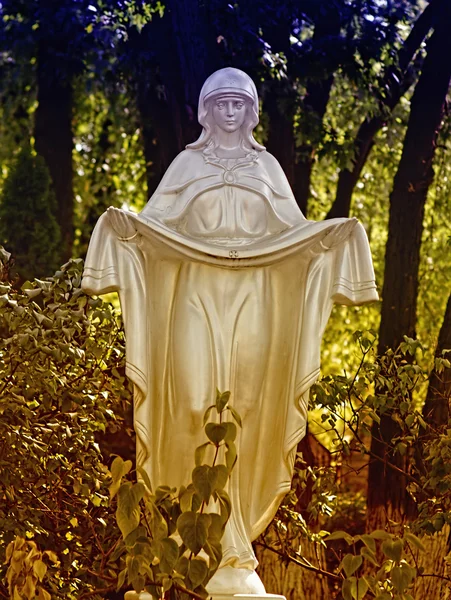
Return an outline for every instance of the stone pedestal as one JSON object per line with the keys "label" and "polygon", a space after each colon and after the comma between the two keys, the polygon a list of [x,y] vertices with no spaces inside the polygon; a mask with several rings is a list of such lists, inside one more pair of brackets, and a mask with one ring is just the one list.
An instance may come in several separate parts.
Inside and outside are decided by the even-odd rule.
{"label": "stone pedestal", "polygon": [[[284,596],[280,595],[270,594],[262,593],[264,594],[214,594],[211,596],[212,600],[287,600]],[[153,600],[152,595],[146,592],[142,592],[140,595],[133,591],[125,592],[124,600]]]}
{"label": "stone pedestal", "polygon": [[[283,595],[267,594],[264,586],[260,578],[256,572],[251,570],[235,568],[228,566],[220,568],[215,574],[207,586],[207,590],[213,600],[286,600]],[[124,596],[125,600],[152,600],[152,596],[146,592],[138,594],[133,591],[129,591]]]}

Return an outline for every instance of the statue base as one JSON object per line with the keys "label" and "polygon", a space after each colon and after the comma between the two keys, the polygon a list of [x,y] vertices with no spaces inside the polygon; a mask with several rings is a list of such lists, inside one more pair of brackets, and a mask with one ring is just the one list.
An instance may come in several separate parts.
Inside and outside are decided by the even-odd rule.
{"label": "statue base", "polygon": [[[286,600],[283,595],[267,594],[264,586],[258,574],[253,570],[226,566],[220,568],[215,574],[207,586],[207,590],[212,600]],[[137,593],[133,591],[129,591],[124,595],[124,600],[152,600],[152,596],[146,592]]]}

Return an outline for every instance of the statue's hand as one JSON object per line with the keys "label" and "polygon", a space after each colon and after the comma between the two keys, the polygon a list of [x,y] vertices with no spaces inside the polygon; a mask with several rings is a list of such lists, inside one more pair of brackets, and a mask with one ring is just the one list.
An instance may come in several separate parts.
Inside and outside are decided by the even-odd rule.
{"label": "statue's hand", "polygon": [[347,239],[354,229],[358,222],[358,220],[354,217],[349,219],[344,222],[337,225],[330,229],[326,236],[321,240],[322,246],[328,248],[326,249],[332,248],[341,242]]}
{"label": "statue's hand", "polygon": [[137,231],[132,222],[123,210],[112,207],[108,207],[107,211],[111,226],[112,226],[118,236],[125,239],[134,237],[136,235]]}

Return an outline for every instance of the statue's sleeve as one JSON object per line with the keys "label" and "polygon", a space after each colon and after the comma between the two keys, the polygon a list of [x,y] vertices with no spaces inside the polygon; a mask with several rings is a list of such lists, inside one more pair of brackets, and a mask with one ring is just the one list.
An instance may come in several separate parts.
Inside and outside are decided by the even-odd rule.
{"label": "statue's sleeve", "polygon": [[90,295],[94,295],[105,294],[110,292],[119,291],[121,286],[118,257],[118,248],[117,239],[109,223],[108,213],[104,213],[99,219],[94,229],[89,245],[83,273],[82,288],[84,292]]}
{"label": "statue's sleeve", "polygon": [[358,223],[349,238],[334,250],[333,275],[331,298],[335,303],[345,305],[358,305],[379,300],[378,296],[369,242],[365,231],[362,225]]}
{"label": "statue's sleeve", "polygon": [[147,386],[147,368],[145,359],[147,352],[146,328],[143,324],[147,323],[147,317],[146,290],[144,272],[144,259],[140,246],[140,238],[139,234],[129,241],[118,238],[110,223],[108,214],[104,213],[100,218],[92,234],[85,263],[82,282],[82,290],[89,295],[97,295],[117,291],[119,295],[126,336],[127,354],[126,372],[129,377],[140,389],[145,396]]}

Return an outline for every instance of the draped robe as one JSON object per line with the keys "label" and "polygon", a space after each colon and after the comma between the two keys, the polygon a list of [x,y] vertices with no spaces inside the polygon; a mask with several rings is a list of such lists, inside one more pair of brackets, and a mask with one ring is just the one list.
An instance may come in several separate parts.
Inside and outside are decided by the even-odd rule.
{"label": "draped robe", "polygon": [[378,299],[367,236],[359,223],[350,234],[330,248],[323,241],[327,234],[345,219],[316,222],[306,220],[297,207],[285,175],[276,160],[266,152],[253,152],[238,160],[219,159],[210,153],[188,150],[178,155],[140,216],[127,213],[138,233],[130,239],[120,238],[112,227],[107,212],[100,218],[90,242],[82,285],[86,292],[94,295],[118,290],[125,324],[127,373],[135,388],[134,424],[137,437],[137,463],[145,468],[153,485],[181,486],[190,483],[195,448],[206,440],[201,421],[206,408],[214,402],[215,390],[231,390],[231,403],[243,419],[237,438],[238,459],[228,486],[233,511],[223,539],[223,565],[254,569],[257,563],[250,543],[266,528],[290,486],[297,444],[306,433],[308,391],[319,375],[321,339],[334,302],[353,306]]}

